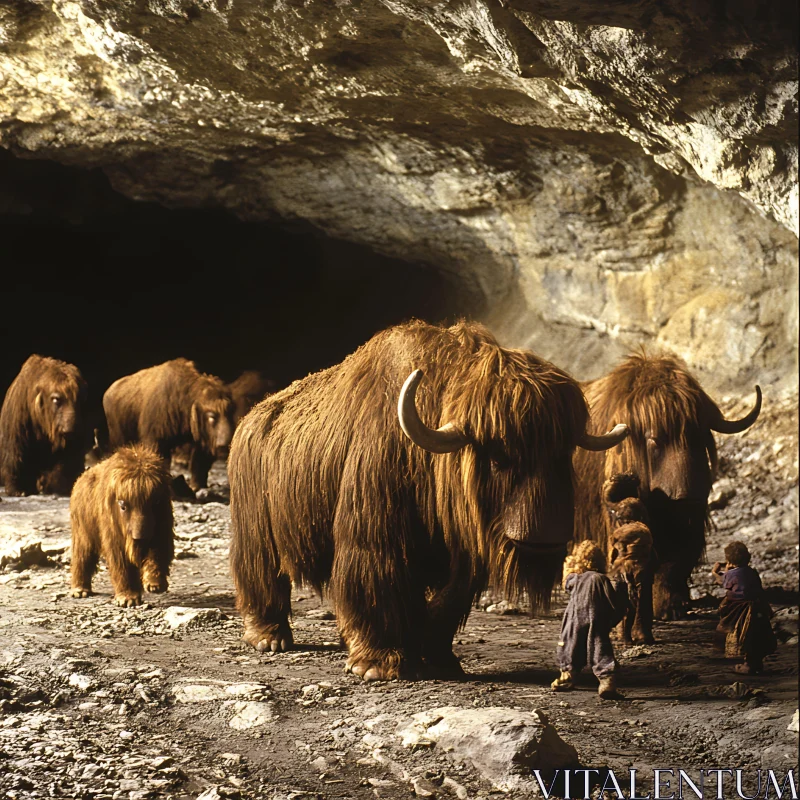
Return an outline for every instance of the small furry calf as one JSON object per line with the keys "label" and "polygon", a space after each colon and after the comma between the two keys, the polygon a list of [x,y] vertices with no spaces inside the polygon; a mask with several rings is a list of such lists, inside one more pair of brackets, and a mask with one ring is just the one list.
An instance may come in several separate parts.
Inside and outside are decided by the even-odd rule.
{"label": "small furry calf", "polygon": [[166,463],[152,447],[139,444],[119,448],[115,454],[83,473],[74,486],[70,503],[72,534],[71,596],[81,598],[91,595],[91,582],[101,555],[106,561],[117,605],[125,607],[138,606],[142,601],[142,590],[158,594],[167,590],[169,570],[174,556],[173,513],[170,492],[170,477]]}
{"label": "small furry calf", "polygon": [[653,597],[652,536],[648,527],[640,522],[631,522],[616,528],[612,535],[612,562],[608,576],[613,579],[624,580],[628,588],[628,602],[624,617],[618,628],[619,635],[627,643],[654,643],[652,631],[653,615]]}
{"label": "small furry calf", "polygon": [[628,602],[624,617],[618,628],[619,635],[627,643],[653,643],[652,625],[653,621],[653,582],[654,578],[652,534],[648,526],[648,517],[645,505],[638,497],[638,478],[630,474],[618,474],[606,481],[603,488],[603,497],[611,520],[610,561],[609,578],[625,581],[628,588]]}

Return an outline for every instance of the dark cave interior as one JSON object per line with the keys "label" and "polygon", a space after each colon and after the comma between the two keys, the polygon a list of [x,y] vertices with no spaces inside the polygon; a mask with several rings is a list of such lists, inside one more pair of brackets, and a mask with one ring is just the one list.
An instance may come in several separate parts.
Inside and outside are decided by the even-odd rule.
{"label": "dark cave interior", "polygon": [[279,386],[339,361],[377,331],[413,316],[433,321],[451,318],[458,310],[445,280],[433,268],[381,256],[364,247],[331,239],[303,224],[244,223],[222,210],[171,210],[154,203],[135,202],[114,191],[101,170],[77,169],[46,161],[23,160],[0,150],[0,260],[3,276],[3,299],[0,326],[4,344],[0,372],[0,391],[3,395],[26,358],[34,352],[76,363],[89,383],[90,406],[96,414],[104,390],[119,377],[178,356],[194,359],[200,369],[230,381],[245,369],[260,369]]}

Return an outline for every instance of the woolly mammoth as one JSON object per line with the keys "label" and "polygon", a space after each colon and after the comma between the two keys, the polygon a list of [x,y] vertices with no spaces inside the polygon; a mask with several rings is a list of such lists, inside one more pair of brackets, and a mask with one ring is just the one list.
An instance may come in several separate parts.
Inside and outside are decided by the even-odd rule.
{"label": "woolly mammoth", "polygon": [[469,615],[474,597],[491,582],[512,596],[526,590],[534,604],[547,602],[573,532],[572,452],[576,446],[605,450],[626,436],[624,425],[605,436],[587,436],[588,413],[580,388],[568,375],[529,352],[501,348],[486,328],[465,322],[446,329],[414,321],[379,333],[340,364],[302,379],[258,404],[236,429],[229,461],[232,524],[231,565],[246,641],[258,649],[285,650],[293,645],[289,623],[291,583],[305,582],[330,592],[348,654],[347,669],[369,681],[415,674],[421,665],[436,669],[459,669],[452,648],[453,636]]}
{"label": "woolly mammoth", "polygon": [[193,362],[183,359],[176,359],[122,378],[111,385],[102,399],[108,428],[109,443],[112,449],[131,443],[141,442],[153,445],[168,464],[173,449],[186,443],[191,446],[189,465],[191,476],[189,484],[194,491],[206,487],[208,473],[215,459],[226,457],[234,428],[234,405],[230,391],[219,378],[198,372]]}
{"label": "woolly mammoth", "polygon": [[78,367],[52,358],[31,355],[7,391],[0,413],[0,477],[9,495],[23,495],[41,493],[69,494],[73,484],[83,470],[86,445],[84,438],[84,409],[87,387]]}
{"label": "woolly mammoth", "polygon": [[92,580],[101,554],[106,562],[114,593],[114,602],[123,607],[141,605],[143,589],[155,593],[166,592],[168,575],[174,552],[173,533],[173,516],[170,492],[170,478],[166,463],[153,448],[140,444],[129,447],[122,447],[112,456],[86,471],[76,482],[70,501],[72,533],[71,590],[72,597],[86,597],[91,595]]}
{"label": "woolly mammoth", "polygon": [[605,478],[621,473],[631,473],[639,480],[639,495],[648,512],[655,562],[653,601],[657,619],[675,619],[681,615],[688,599],[688,578],[704,551],[709,495],[718,459],[713,433],[734,434],[753,426],[761,410],[761,389],[756,385],[756,401],[751,411],[740,420],[728,420],[682,363],[674,358],[641,354],[631,356],[606,376],[583,386],[595,427],[600,428],[612,420],[623,420],[630,426],[630,435],[619,449],[605,454],[578,452],[575,462],[578,484],[576,499],[576,538],[603,541],[607,546],[613,529],[600,493]]}

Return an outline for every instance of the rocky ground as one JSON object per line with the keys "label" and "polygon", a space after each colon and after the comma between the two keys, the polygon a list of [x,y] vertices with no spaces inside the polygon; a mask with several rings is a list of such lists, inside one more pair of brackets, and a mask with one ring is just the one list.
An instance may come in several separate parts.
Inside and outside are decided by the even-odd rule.
{"label": "rocky ground", "polygon": [[[241,643],[227,563],[229,514],[224,502],[175,503],[177,549],[169,594],[149,597],[143,607],[125,610],[112,606],[107,573],[101,567],[94,597],[84,601],[68,598],[69,531],[68,500],[54,497],[2,498],[0,505],[0,555],[6,555],[0,579],[0,793],[7,798],[202,798],[487,797],[503,789],[515,796],[533,788],[529,772],[546,750],[569,760],[571,745],[584,765],[624,770],[680,767],[690,771],[723,765],[786,770],[797,765],[797,606],[798,547],[797,424],[796,399],[767,409],[752,432],[724,438],[708,547],[709,564],[718,559],[731,535],[747,541],[773,601],[781,644],[763,676],[739,678],[710,648],[718,591],[708,579],[708,563],[696,570],[692,610],[685,621],[655,625],[656,645],[618,649],[627,700],[601,703],[588,675],[571,695],[549,692],[563,599],[559,596],[551,612],[532,619],[487,594],[469,620],[455,647],[468,676],[463,680],[364,684],[344,673],[335,620],[328,606],[309,591],[297,588],[293,597],[296,650],[282,655],[258,654]],[[211,498],[225,497],[224,468],[215,466]],[[13,558],[27,545],[26,559]]]}

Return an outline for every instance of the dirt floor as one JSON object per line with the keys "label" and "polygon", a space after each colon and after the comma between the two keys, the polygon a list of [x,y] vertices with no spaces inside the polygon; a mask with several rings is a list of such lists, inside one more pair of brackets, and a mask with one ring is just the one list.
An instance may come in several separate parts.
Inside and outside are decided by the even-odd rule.
{"label": "dirt floor", "polygon": [[[798,706],[798,575],[797,398],[766,409],[753,431],[723,439],[707,562],[695,573],[692,610],[685,621],[655,625],[656,645],[618,649],[625,701],[603,702],[596,696],[596,682],[588,674],[571,694],[550,693],[563,598],[558,596],[551,613],[533,619],[485,595],[455,646],[468,676],[462,680],[365,684],[344,673],[334,614],[311,592],[298,588],[293,598],[296,651],[278,655],[259,654],[242,644],[227,563],[230,512],[224,502],[175,503],[177,545],[170,590],[134,610],[113,607],[104,568],[95,581],[96,596],[82,601],[67,597],[70,535],[67,498],[2,498],[0,505],[0,555],[16,556],[21,546],[40,542],[52,564],[30,568],[12,559],[0,572],[0,796],[86,798],[322,798],[435,796],[484,797],[500,791],[480,758],[465,758],[436,746],[404,746],[402,731],[412,715],[446,706],[476,710],[499,707],[525,712],[541,709],[564,741],[576,747],[582,764],[626,773],[632,765],[647,775],[655,768],[762,767],[785,771],[797,765],[797,733],[787,729]],[[719,594],[708,576],[709,564],[721,558],[722,546],[734,536],[746,540],[778,614],[773,621],[782,642],[763,676],[740,678],[710,648]],[[213,491],[226,495],[224,466],[217,464],[212,474]]]}

